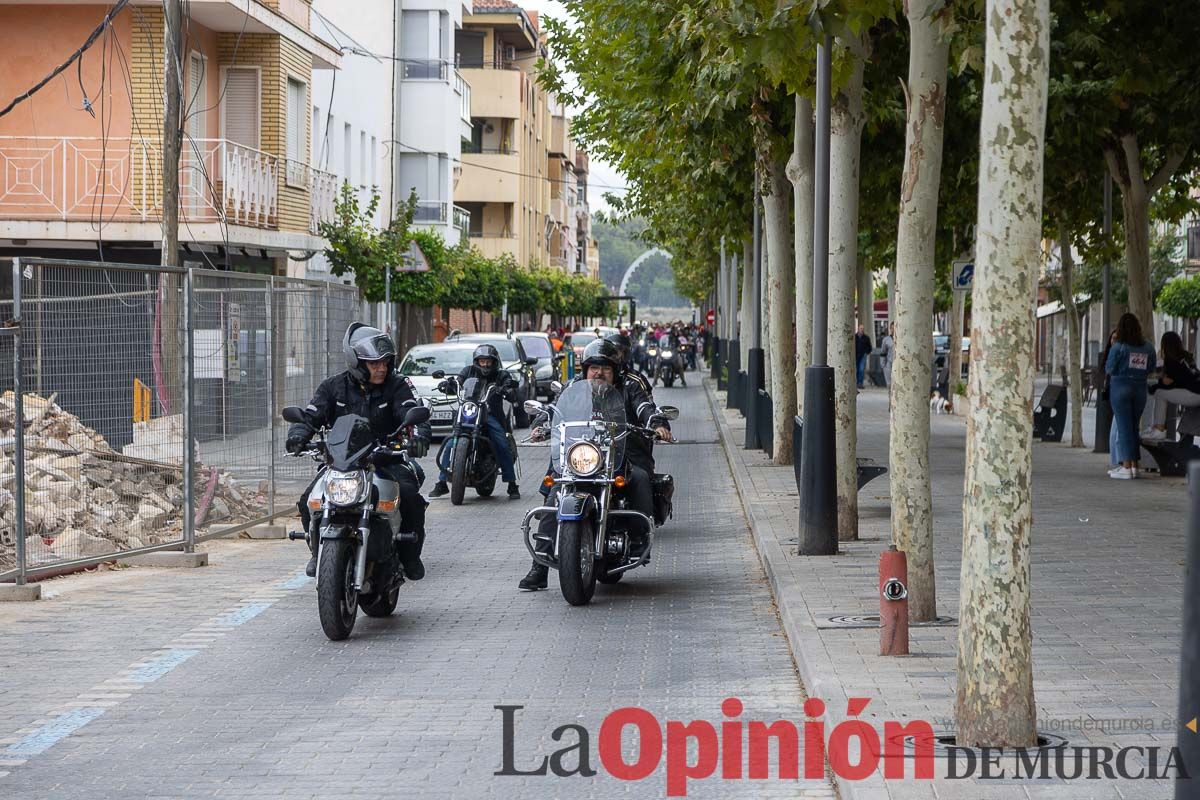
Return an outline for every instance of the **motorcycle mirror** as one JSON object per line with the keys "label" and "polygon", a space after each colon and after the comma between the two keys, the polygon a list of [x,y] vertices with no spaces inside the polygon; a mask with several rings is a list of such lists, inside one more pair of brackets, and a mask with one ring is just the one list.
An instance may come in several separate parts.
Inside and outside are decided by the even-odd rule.
{"label": "motorcycle mirror", "polygon": [[523,405],[524,410],[529,414],[535,414],[544,412],[545,406],[539,401],[530,399],[525,401]]}
{"label": "motorcycle mirror", "polygon": [[440,369],[433,372],[430,377],[440,380],[445,378],[445,371]]}
{"label": "motorcycle mirror", "polygon": [[417,406],[410,409],[406,415],[403,424],[404,427],[421,424],[429,420],[431,413],[429,408],[424,406]]}
{"label": "motorcycle mirror", "polygon": [[526,358],[524,362],[526,365],[532,367],[538,365],[538,358],[530,356]]}
{"label": "motorcycle mirror", "polygon": [[659,408],[659,416],[660,416],[667,420],[672,421],[676,420],[679,415],[679,409],[671,406],[664,406]]}
{"label": "motorcycle mirror", "polygon": [[294,406],[284,407],[281,413],[284,420],[293,423],[308,424],[308,419],[305,410],[300,407]]}

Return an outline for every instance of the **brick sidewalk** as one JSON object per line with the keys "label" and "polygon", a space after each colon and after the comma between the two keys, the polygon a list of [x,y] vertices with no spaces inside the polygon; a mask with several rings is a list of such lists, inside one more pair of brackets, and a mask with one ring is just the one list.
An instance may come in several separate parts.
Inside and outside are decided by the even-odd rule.
{"label": "brick sidewalk", "polygon": [[[1039,730],[1063,736],[1072,746],[1171,746],[1175,743],[1186,493],[1183,478],[1120,482],[1106,478],[1107,457],[1057,444],[1034,444],[1033,634],[1035,691]],[[839,556],[818,558],[795,556],[798,503],[793,467],[773,467],[762,452],[743,450],[744,421],[736,412],[724,410],[726,396],[705,381],[726,447],[738,488],[807,690],[828,703],[831,725],[845,718],[846,697],[872,698],[862,717],[879,726],[886,720],[927,719],[939,730],[952,726],[955,686],[956,627],[912,629],[909,657],[879,657],[877,630],[817,628],[831,615],[878,614],[877,556],[890,543],[889,490],[886,474],[860,490],[860,541],[842,543]],[[838,782],[842,797],[875,800],[886,798],[1166,798],[1172,793],[1169,784],[1150,780],[1076,781],[950,780],[885,782],[880,771],[862,782]],[[932,417],[936,572],[939,615],[957,617],[966,425],[961,417]],[[859,455],[887,461],[887,400],[885,392],[868,390],[859,396]],[[1143,728],[1148,718],[1156,729]]]}

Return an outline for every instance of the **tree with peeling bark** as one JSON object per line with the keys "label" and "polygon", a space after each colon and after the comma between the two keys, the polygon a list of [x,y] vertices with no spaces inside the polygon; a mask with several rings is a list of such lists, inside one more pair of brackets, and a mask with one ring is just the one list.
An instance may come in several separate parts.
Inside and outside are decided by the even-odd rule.
{"label": "tree with peeling bark", "polygon": [[[930,443],[929,393],[938,205],[948,73],[949,37],[946,27],[952,19],[940,0],[907,0],[905,9],[910,30],[909,66],[906,92],[907,120],[903,178],[900,185],[899,216],[895,266],[896,326],[889,445],[892,541],[907,557],[909,585],[909,617],[916,622],[936,619]],[[951,349],[960,346],[952,335]]]}
{"label": "tree with peeling bark", "polygon": [[983,96],[972,340],[972,407],[968,418],[955,715],[957,744],[968,746],[1032,746],[1037,740],[1032,670],[1030,611],[1030,544],[1032,524],[1032,422],[1034,295],[1041,263],[1043,168],[1049,56],[1049,0],[988,0]]}

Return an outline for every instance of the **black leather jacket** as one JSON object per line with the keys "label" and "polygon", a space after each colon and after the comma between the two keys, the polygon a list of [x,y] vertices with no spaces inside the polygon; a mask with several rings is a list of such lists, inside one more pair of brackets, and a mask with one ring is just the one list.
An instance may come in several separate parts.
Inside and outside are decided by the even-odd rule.
{"label": "black leather jacket", "polygon": [[[337,418],[350,414],[361,416],[369,420],[373,431],[382,443],[402,424],[408,410],[404,402],[417,399],[410,380],[392,371],[382,385],[361,384],[348,371],[330,377],[321,383],[306,409],[313,418],[317,426],[330,426]],[[315,427],[302,423],[293,423],[288,430],[288,439],[299,437],[310,438],[315,432]],[[416,427],[416,435],[428,442],[432,435],[430,423],[426,422]]]}

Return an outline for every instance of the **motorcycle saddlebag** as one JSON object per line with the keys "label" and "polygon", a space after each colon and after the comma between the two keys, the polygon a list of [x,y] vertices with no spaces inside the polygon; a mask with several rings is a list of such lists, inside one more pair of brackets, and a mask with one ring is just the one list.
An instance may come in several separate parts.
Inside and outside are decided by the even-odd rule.
{"label": "motorcycle saddlebag", "polygon": [[661,527],[672,515],[674,486],[673,477],[669,474],[655,473],[652,478],[652,486],[654,505],[654,513],[656,525]]}

